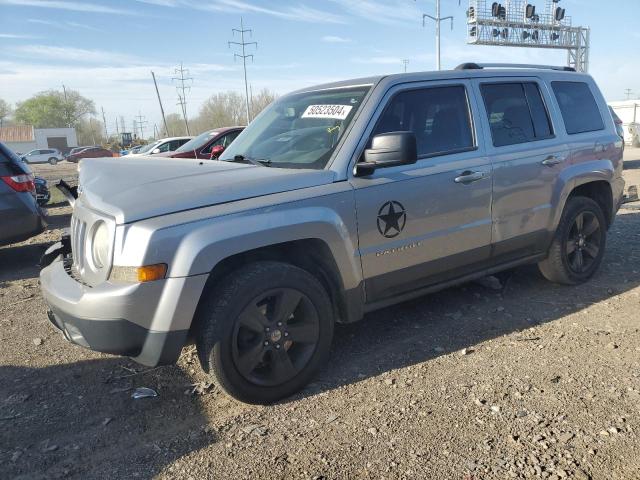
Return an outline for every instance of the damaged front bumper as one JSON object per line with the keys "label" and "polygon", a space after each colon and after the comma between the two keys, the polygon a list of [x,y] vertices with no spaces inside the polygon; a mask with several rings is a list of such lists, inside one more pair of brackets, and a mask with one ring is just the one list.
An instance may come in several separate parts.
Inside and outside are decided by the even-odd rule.
{"label": "damaged front bumper", "polygon": [[[144,365],[152,366],[175,363],[187,338],[192,317],[205,281],[204,276],[181,278],[172,278],[144,283],[126,283],[106,282],[94,287],[85,285],[70,275],[71,258],[68,240],[63,241],[53,245],[47,250],[41,261],[43,268],[40,274],[41,291],[49,309],[48,316],[52,324],[62,332],[66,339],[80,346],[104,353],[127,356]],[[154,328],[157,324],[167,329]]]}

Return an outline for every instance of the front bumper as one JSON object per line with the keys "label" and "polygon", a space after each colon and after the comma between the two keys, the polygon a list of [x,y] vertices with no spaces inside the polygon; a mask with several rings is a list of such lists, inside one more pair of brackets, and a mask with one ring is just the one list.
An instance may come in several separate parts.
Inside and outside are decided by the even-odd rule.
{"label": "front bumper", "polygon": [[49,310],[48,316],[53,325],[60,330],[69,341],[89,349],[105,353],[127,356],[144,365],[151,366],[170,364],[176,361],[187,338],[192,319],[206,280],[206,275],[182,278],[172,278],[144,283],[116,283],[106,282],[94,287],[86,286],[72,278],[65,267],[65,256],[69,248],[59,243],[49,248],[43,257],[44,263],[52,262],[42,269],[40,276],[41,289]]}

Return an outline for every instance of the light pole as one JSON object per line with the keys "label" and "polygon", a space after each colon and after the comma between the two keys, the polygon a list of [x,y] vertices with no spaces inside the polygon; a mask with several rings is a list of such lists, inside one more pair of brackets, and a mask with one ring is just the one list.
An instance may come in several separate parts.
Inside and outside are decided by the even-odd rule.
{"label": "light pole", "polygon": [[451,20],[451,28],[453,31],[453,16],[441,17],[440,14],[440,0],[435,0],[436,6],[436,17],[427,14],[423,14],[423,27],[425,27],[425,19],[428,18],[435,22],[436,44],[436,66],[437,70],[441,70],[441,55],[440,42],[441,32],[440,25],[443,20]]}

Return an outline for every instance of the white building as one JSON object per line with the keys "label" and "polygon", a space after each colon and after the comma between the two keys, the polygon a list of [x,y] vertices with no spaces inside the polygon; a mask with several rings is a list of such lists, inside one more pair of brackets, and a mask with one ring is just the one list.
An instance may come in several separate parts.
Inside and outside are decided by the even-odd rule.
{"label": "white building", "polygon": [[627,100],[625,101],[621,101],[609,102],[610,105],[621,120],[622,120],[625,137],[625,143],[629,145],[640,146],[640,100]]}
{"label": "white building", "polygon": [[62,152],[66,152],[72,148],[78,146],[75,128],[54,128],[36,129],[28,125],[10,126],[0,128],[0,141],[2,142],[15,152],[26,153],[35,149],[39,149],[56,148]]}

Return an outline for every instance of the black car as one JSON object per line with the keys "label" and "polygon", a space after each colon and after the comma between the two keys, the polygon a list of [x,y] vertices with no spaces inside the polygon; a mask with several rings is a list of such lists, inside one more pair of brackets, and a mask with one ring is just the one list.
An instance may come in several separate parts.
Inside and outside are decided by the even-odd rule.
{"label": "black car", "polygon": [[33,174],[27,165],[7,147],[0,142],[0,226],[0,245],[4,245],[23,241],[43,231],[46,226],[44,213],[38,204],[36,198],[36,189]]}
{"label": "black car", "polygon": [[41,177],[35,176],[34,180],[36,195],[36,199],[39,206],[45,206],[49,202],[50,198],[50,192],[47,184],[47,180]]}

